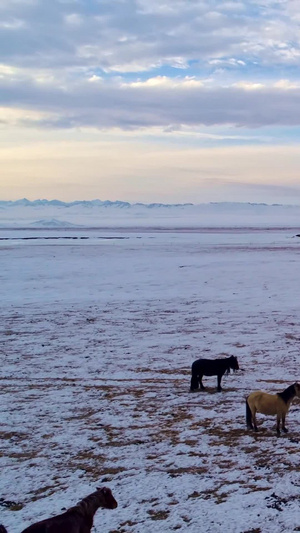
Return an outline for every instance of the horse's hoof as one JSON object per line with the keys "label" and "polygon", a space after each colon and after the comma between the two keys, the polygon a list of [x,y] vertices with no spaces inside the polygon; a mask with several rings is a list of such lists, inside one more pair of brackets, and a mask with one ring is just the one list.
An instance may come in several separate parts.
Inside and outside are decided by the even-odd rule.
{"label": "horse's hoof", "polygon": [[253,425],[247,425],[247,429],[249,430],[253,430]]}
{"label": "horse's hoof", "polygon": [[286,433],[288,432],[287,428],[283,427],[285,428],[282,428],[282,430],[285,434]]}

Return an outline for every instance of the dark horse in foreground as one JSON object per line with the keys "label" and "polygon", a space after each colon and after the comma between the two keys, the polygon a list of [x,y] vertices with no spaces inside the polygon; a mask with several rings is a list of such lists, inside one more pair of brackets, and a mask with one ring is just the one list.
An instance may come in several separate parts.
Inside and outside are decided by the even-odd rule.
{"label": "dark horse in foreground", "polygon": [[225,372],[230,373],[230,369],[235,370],[233,371],[239,370],[238,360],[235,356],[231,356],[226,358],[212,360],[208,359],[199,359],[193,362],[192,367],[192,371],[191,384],[190,391],[192,392],[198,389],[200,383],[200,389],[203,390],[205,389],[202,382],[203,375],[210,376],[217,375],[217,390],[220,391],[222,390],[221,385],[221,380]]}
{"label": "dark horse in foreground", "polygon": [[285,425],[285,419],[291,403],[295,396],[296,397],[300,398],[300,386],[297,382],[288,387],[283,391],[276,394],[271,394],[260,391],[251,392],[246,399],[246,421],[248,429],[253,429],[258,432],[256,420],[256,412],[268,415],[277,415],[277,427],[276,425],[277,435],[280,435],[280,420],[282,423],[282,431],[286,433],[288,431]]}
{"label": "dark horse in foreground", "polygon": [[[110,509],[115,509],[118,505],[109,488],[104,487],[98,489],[79,502],[76,506],[72,507],[63,513],[53,517],[43,520],[32,525],[25,529],[22,533],[90,533],[93,526],[94,515],[99,507]],[[4,527],[0,525],[0,533],[7,533],[7,531]]]}

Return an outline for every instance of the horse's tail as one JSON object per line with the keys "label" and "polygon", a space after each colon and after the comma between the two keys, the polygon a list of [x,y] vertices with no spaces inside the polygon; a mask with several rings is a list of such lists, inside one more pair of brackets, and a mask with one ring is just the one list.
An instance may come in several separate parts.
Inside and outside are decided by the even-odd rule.
{"label": "horse's tail", "polygon": [[196,366],[197,361],[196,361],[192,364],[191,371],[191,382],[190,391],[192,392],[197,389],[198,389],[199,385],[198,383],[198,379],[197,364]]}
{"label": "horse's tail", "polygon": [[246,397],[246,423],[248,428],[252,428],[252,415],[250,407],[248,401],[248,397]]}
{"label": "horse's tail", "polygon": [[8,533],[5,527],[4,526],[0,524],[0,533]]}

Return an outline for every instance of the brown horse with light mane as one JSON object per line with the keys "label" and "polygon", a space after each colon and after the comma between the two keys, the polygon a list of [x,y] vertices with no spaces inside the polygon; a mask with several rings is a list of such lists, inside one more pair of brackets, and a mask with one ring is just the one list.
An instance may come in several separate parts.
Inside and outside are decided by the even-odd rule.
{"label": "brown horse with light mane", "polygon": [[280,420],[282,423],[282,431],[286,432],[288,431],[285,425],[285,419],[291,403],[295,396],[296,397],[300,398],[300,386],[297,382],[288,387],[282,392],[275,394],[270,394],[260,391],[252,392],[246,399],[246,421],[248,429],[258,430],[256,422],[256,412],[268,415],[277,415],[277,435],[280,435]]}
{"label": "brown horse with light mane", "polygon": [[[22,533],[90,533],[91,529],[92,529],[94,516],[98,508],[115,509],[118,505],[109,488],[104,487],[98,489],[79,502],[76,506],[72,507],[63,513],[53,517],[43,520],[32,525],[25,529]],[[0,526],[0,533],[8,533],[4,526]]]}

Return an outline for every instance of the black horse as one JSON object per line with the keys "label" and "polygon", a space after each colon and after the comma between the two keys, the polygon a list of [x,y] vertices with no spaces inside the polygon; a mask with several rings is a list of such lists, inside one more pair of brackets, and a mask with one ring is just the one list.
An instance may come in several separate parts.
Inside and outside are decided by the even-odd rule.
{"label": "black horse", "polygon": [[[93,521],[95,513],[99,507],[107,509],[115,509],[118,505],[110,489],[106,487],[97,488],[97,490],[80,501],[77,505],[70,508],[66,511],[58,515],[40,521],[26,528],[22,533],[90,533],[93,527]],[[0,525],[0,533],[8,533],[6,529],[3,525]]]}
{"label": "black horse", "polygon": [[221,385],[221,380],[225,372],[230,373],[230,369],[235,370],[233,371],[239,370],[238,360],[235,356],[231,356],[226,358],[212,360],[208,359],[199,359],[193,362],[192,367],[192,374],[190,391],[192,392],[198,389],[200,383],[200,389],[203,390],[206,388],[203,386],[202,379],[203,375],[210,376],[217,375],[217,390],[220,391],[222,390]]}

